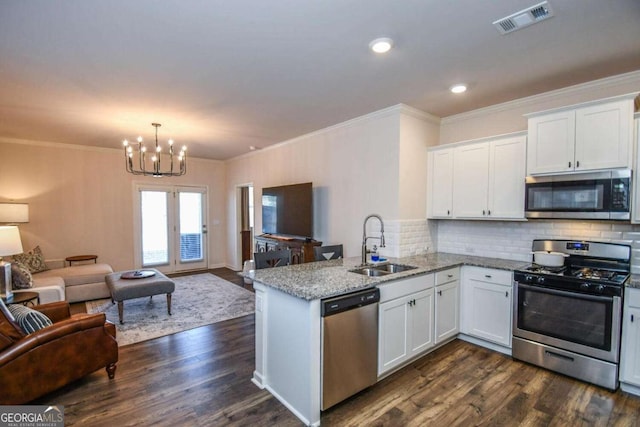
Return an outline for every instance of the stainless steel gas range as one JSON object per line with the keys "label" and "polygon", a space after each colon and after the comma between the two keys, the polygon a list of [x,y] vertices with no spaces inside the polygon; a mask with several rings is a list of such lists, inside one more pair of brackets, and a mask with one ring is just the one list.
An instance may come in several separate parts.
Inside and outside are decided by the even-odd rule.
{"label": "stainless steel gas range", "polygon": [[558,267],[546,267],[534,264],[514,272],[513,357],[545,368],[613,390],[617,389],[621,331],[622,303],[624,284],[629,277],[631,248],[627,245],[597,242],[565,240],[533,240],[533,251],[546,251],[567,254],[563,265]]}

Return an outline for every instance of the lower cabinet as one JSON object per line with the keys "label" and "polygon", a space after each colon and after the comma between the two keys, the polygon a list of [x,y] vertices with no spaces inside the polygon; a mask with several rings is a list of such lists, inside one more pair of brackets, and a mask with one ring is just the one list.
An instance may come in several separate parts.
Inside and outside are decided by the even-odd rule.
{"label": "lower cabinet", "polygon": [[[434,300],[433,275],[423,276],[424,286],[417,284],[407,288],[413,288],[414,292],[388,300],[384,297],[385,292],[381,288],[381,302],[379,306],[379,339],[378,376],[401,365],[406,361],[434,346]],[[384,286],[403,286],[401,281]],[[416,291],[415,287],[426,287],[430,288]],[[415,278],[408,281],[420,280],[420,278]],[[395,289],[393,293],[399,293]]]}
{"label": "lower cabinet", "polygon": [[435,344],[439,344],[457,335],[459,331],[459,268],[442,271],[436,274],[436,283],[434,301],[435,299]]}
{"label": "lower cabinet", "polygon": [[512,272],[485,268],[464,266],[462,272],[461,311],[462,315],[461,332],[465,334],[511,348],[512,306]]}
{"label": "lower cabinet", "polygon": [[625,288],[625,301],[623,313],[620,377],[621,388],[625,389],[624,385],[627,384],[638,388],[635,390],[625,390],[636,394],[640,394],[640,289]]}

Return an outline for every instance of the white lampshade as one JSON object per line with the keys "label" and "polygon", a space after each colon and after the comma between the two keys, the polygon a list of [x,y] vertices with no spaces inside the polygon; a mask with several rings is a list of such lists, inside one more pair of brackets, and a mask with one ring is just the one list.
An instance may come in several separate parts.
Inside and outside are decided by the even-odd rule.
{"label": "white lampshade", "polygon": [[0,256],[15,255],[23,252],[19,231],[17,226],[0,226]]}
{"label": "white lampshade", "polygon": [[0,203],[0,223],[25,223],[29,222],[29,215],[28,204],[24,203]]}

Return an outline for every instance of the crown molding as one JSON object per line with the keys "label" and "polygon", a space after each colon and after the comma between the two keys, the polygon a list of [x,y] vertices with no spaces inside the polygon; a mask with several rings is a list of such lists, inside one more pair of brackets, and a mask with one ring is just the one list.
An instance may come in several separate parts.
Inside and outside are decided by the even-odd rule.
{"label": "crown molding", "polygon": [[636,70],[631,72],[604,78],[538,94],[482,108],[459,114],[446,117],[441,119],[441,125],[447,125],[485,115],[495,113],[497,113],[532,104],[532,103],[557,99],[569,95],[586,92],[591,90],[629,83],[637,83],[640,79],[640,70]]}
{"label": "crown molding", "polygon": [[[3,137],[0,137],[0,143],[34,146],[61,149],[69,149],[73,150],[97,152],[114,154],[116,151],[122,153],[122,148],[116,148],[92,146],[45,141]],[[223,160],[201,158],[195,157],[189,157],[189,161],[204,161],[219,164],[225,164]]]}
{"label": "crown molding", "polygon": [[440,125],[440,118],[420,110],[404,104],[396,104],[396,105],[379,110],[327,127],[298,136],[288,140],[273,144],[261,149],[247,153],[225,160],[227,162],[249,158],[259,153],[276,149],[292,144],[297,143],[312,137],[320,135],[357,124],[373,120],[375,120],[399,114],[405,114],[419,119]]}

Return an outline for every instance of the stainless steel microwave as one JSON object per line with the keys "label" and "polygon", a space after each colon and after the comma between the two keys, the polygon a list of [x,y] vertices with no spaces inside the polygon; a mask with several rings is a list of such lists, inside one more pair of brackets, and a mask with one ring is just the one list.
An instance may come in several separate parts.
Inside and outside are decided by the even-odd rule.
{"label": "stainless steel microwave", "polygon": [[630,220],[631,170],[624,169],[596,172],[534,177],[526,177],[526,186],[525,211],[527,218],[589,219]]}

